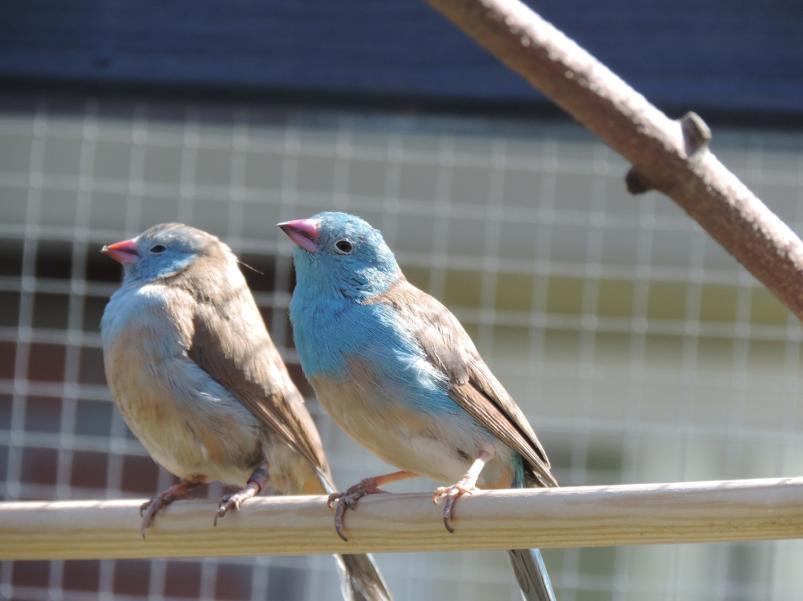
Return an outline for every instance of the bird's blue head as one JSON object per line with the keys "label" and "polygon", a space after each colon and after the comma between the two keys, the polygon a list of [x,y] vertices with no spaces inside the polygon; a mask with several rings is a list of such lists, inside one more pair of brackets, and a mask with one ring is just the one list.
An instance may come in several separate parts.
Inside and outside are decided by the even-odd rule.
{"label": "bird's blue head", "polygon": [[310,218],[285,222],[278,225],[296,245],[294,256],[298,288],[317,294],[336,294],[359,301],[384,292],[402,275],[393,253],[385,242],[380,231],[359,217],[341,212],[321,212]]}
{"label": "bird's blue head", "polygon": [[228,248],[214,236],[190,226],[174,223],[157,224],[146,230],[135,238],[104,246],[102,252],[123,265],[125,282],[138,282],[147,283],[175,276],[189,268],[199,257],[228,252]]}

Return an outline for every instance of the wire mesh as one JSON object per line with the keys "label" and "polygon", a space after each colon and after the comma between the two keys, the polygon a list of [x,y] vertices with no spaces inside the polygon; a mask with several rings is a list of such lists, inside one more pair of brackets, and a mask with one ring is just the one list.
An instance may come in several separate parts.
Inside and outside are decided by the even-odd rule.
{"label": "wire mesh", "polygon": [[[382,229],[411,280],[444,301],[463,321],[486,359],[532,420],[564,485],[794,475],[803,469],[802,419],[798,406],[801,328],[790,314],[666,198],[651,194],[635,198],[624,193],[622,160],[574,124],[559,121],[468,118],[155,100],[19,95],[0,99],[0,496],[6,499],[150,496],[172,479],[154,464],[123,424],[104,383],[98,326],[104,304],[119,282],[119,268],[97,252],[101,244],[129,237],[157,222],[181,220],[219,235],[262,274],[245,272],[276,342],[308,398],[340,487],[386,468],[341,434],[311,396],[294,356],[287,310],[292,284],[290,246],[273,224],[332,208],[356,212]],[[798,599],[803,586],[803,544],[783,542],[546,551],[545,556],[562,601]],[[0,596],[9,599],[339,599],[334,564],[329,557],[275,558],[189,560],[20,562],[0,565]],[[376,557],[398,599],[519,598],[503,553],[476,553],[388,555]],[[797,232],[803,224],[803,135],[735,130],[716,131],[712,149]],[[395,490],[430,490],[432,483],[412,480]]]}

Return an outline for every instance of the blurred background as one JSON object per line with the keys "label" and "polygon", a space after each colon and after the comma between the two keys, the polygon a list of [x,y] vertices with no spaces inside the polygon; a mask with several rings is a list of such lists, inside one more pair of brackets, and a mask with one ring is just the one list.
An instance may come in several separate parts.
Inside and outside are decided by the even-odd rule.
{"label": "blurred background", "polygon": [[[245,271],[275,340],[309,400],[341,488],[386,468],[338,431],[305,386],[293,348],[286,310],[293,285],[290,244],[273,224],[328,208],[355,212],[382,229],[411,281],[444,301],[458,315],[495,371],[534,423],[563,485],[791,476],[803,473],[803,417],[799,408],[802,330],[796,319],[666,198],[653,194],[631,198],[623,188],[627,164],[474,45],[422,2],[381,2],[148,2],[42,0],[0,5],[0,493],[1,499],[147,498],[171,482],[127,431],[105,385],[98,328],[103,306],[120,281],[119,266],[98,253],[100,245],[129,237],[160,221],[183,221],[219,235],[262,274]],[[694,108],[714,127],[713,151],[798,233],[803,229],[803,5],[783,0],[755,3],[598,0],[545,0],[532,5],[674,117]],[[544,553],[561,601],[800,600],[803,589],[803,543],[785,542],[551,550]],[[7,562],[0,565],[0,598],[17,601],[177,599],[298,601],[340,599],[331,557],[213,558],[201,560]],[[519,599],[503,552],[377,555],[396,599]],[[429,491],[434,484],[419,479],[394,489]]]}

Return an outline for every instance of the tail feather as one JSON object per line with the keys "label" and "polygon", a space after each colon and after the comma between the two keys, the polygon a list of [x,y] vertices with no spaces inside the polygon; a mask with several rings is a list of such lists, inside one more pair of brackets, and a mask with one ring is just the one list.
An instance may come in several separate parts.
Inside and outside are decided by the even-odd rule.
{"label": "tail feather", "polygon": [[526,601],[557,601],[542,555],[538,549],[519,549],[507,551],[517,580],[523,596]]}
{"label": "tail feather", "polygon": [[[366,554],[358,555],[334,555],[337,564],[341,582],[341,590],[344,601],[392,601],[392,596],[371,556]],[[316,468],[316,478],[315,483],[320,485],[327,495],[337,492],[328,473],[322,469]]]}
{"label": "tail feather", "polygon": [[341,590],[345,601],[392,601],[392,596],[373,561],[371,555],[337,555],[335,556],[341,575]]}

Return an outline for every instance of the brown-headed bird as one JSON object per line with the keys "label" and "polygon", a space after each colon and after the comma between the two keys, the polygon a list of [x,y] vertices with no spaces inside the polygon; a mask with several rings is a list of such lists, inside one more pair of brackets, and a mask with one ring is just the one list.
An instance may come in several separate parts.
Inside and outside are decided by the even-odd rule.
{"label": "brown-headed bird", "polygon": [[[103,247],[103,252],[123,265],[124,280],[105,308],[101,324],[106,378],[126,423],[156,462],[181,480],[141,507],[143,535],[163,506],[186,496],[192,487],[215,480],[240,489],[220,502],[215,521],[264,489],[275,494],[321,494],[334,491],[331,474],[316,427],[267,330],[235,257],[229,247],[213,235],[182,224],[157,224],[133,239]],[[392,598],[370,557],[365,555],[338,556],[345,599],[383,600]]]}

